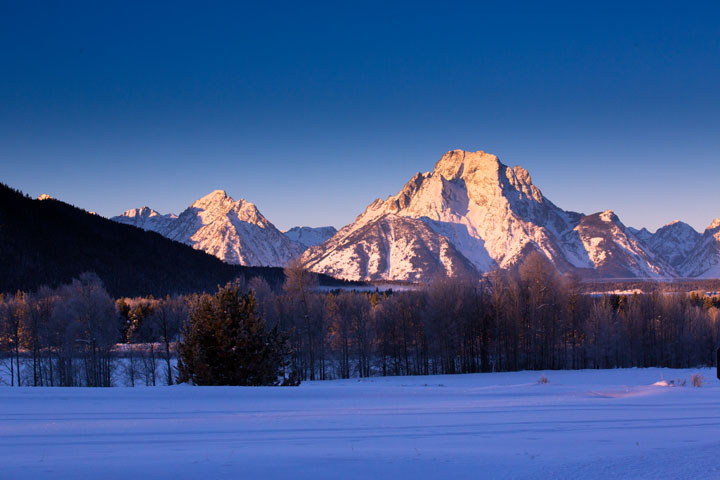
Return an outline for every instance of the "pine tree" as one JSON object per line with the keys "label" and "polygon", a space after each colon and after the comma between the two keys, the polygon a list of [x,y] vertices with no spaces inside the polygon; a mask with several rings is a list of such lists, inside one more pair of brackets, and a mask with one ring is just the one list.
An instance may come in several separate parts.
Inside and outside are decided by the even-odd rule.
{"label": "pine tree", "polygon": [[238,282],[221,287],[215,295],[202,295],[192,307],[187,324],[184,329],[182,342],[178,344],[178,382],[190,382],[196,385],[238,385],[249,386],[298,384],[297,375],[287,372],[287,360],[289,356],[288,337],[275,327],[267,332],[264,320],[256,314],[254,293],[243,294]]}

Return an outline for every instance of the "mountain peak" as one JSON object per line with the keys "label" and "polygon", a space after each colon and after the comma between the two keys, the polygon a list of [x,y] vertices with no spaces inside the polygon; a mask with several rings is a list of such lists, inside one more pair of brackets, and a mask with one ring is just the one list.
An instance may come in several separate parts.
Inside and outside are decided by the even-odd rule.
{"label": "mountain peak", "polygon": [[618,221],[618,218],[613,210],[609,209],[599,214],[601,215],[600,216],[601,220],[605,222],[612,223]]}
{"label": "mountain peak", "polygon": [[173,213],[163,215],[148,206],[126,210],[122,215],[110,218],[111,220],[140,228],[144,230],[160,232],[178,217]]}
{"label": "mountain peak", "polygon": [[222,203],[229,199],[230,201],[234,202],[234,200],[228,196],[225,190],[215,190],[195,201],[191,206],[194,207],[207,208],[207,206]]}
{"label": "mountain peak", "polygon": [[629,227],[629,230],[638,238],[643,241],[647,241],[651,239],[653,235],[647,228],[643,227],[639,230],[631,227]]}
{"label": "mountain peak", "polygon": [[299,244],[304,248],[319,245],[323,243],[337,233],[337,230],[331,226],[317,227],[297,226],[283,232],[285,235],[293,241]]}
{"label": "mountain peak", "polygon": [[688,235],[698,235],[694,228],[688,224],[682,221],[678,220],[674,220],[657,230],[655,234],[663,235],[667,232],[673,232],[673,235],[685,234]]}
{"label": "mountain peak", "polygon": [[458,149],[447,152],[435,165],[434,172],[449,180],[453,180],[461,177],[465,174],[479,170],[498,170],[500,163],[497,156],[483,151],[470,152]]}
{"label": "mountain peak", "polygon": [[675,236],[680,235],[700,235],[691,226],[686,223],[679,220],[674,220],[663,227],[658,228],[655,234],[661,237],[667,235]]}
{"label": "mountain peak", "polygon": [[215,190],[194,202],[178,216],[172,214],[162,215],[147,207],[129,210],[112,220],[156,232],[170,239],[189,245],[213,255],[228,263],[257,266],[282,266],[301,252],[301,248],[284,235],[262,215],[254,204],[243,199],[236,202],[223,190]]}
{"label": "mountain peak", "polygon": [[703,234],[697,234],[701,239],[695,244],[694,248],[685,255],[684,261],[680,266],[680,271],[686,276],[690,277],[713,278],[720,278],[720,218],[715,218],[706,229]]}
{"label": "mountain peak", "polygon": [[41,194],[38,198],[38,200],[53,200],[55,199],[51,196],[47,194]]}
{"label": "mountain peak", "polygon": [[212,192],[198,200],[209,199],[221,199],[228,198],[227,192],[221,189],[217,189],[212,191]]}
{"label": "mountain peak", "polygon": [[125,211],[122,216],[130,218],[138,217],[143,218],[147,218],[161,215],[156,211],[148,206],[144,206],[140,208],[130,209]]}
{"label": "mountain peak", "polygon": [[674,267],[678,268],[688,256],[702,235],[689,225],[681,221],[675,220],[660,228],[653,234],[643,239],[653,252],[665,260]]}

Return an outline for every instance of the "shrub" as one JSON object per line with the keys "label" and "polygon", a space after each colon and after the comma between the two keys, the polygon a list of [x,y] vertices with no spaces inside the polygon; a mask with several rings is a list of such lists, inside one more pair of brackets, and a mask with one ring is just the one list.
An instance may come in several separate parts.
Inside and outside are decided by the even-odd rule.
{"label": "shrub", "polygon": [[690,380],[693,387],[697,387],[697,388],[701,387],[704,381],[704,376],[700,374],[696,373],[691,375]]}
{"label": "shrub", "polygon": [[299,385],[299,376],[294,372],[287,372],[287,359],[291,353],[288,344],[288,336],[279,332],[277,327],[266,331],[264,320],[256,315],[254,294],[241,294],[240,284],[236,282],[220,288],[214,296],[202,295],[192,308],[183,333],[183,340],[178,345],[178,360],[179,382],[190,382],[196,385],[239,385],[250,386],[273,385]]}
{"label": "shrub", "polygon": [[538,384],[547,384],[549,383],[549,379],[544,375],[540,375],[542,376],[538,379]]}

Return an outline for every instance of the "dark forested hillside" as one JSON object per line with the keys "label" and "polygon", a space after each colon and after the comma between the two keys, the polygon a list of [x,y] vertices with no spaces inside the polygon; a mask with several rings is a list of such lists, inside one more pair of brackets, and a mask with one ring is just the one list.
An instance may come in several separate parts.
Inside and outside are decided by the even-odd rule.
{"label": "dark forested hillside", "polygon": [[29,291],[42,285],[55,286],[69,281],[83,272],[94,272],[101,278],[110,294],[114,296],[158,295],[210,291],[238,276],[249,278],[261,276],[272,286],[280,286],[284,279],[282,268],[229,266],[212,256],[180,243],[169,240],[157,234],[117,223],[56,200],[35,200],[0,183],[0,292],[12,292],[19,289]]}

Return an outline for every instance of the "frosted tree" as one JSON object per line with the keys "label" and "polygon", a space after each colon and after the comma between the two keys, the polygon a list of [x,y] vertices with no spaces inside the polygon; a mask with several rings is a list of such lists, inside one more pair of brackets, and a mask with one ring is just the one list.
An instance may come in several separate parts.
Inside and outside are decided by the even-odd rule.
{"label": "frosted tree", "polygon": [[144,336],[152,341],[159,340],[162,345],[164,363],[165,361],[166,381],[167,385],[172,385],[174,376],[171,361],[171,346],[176,342],[179,335],[181,327],[188,317],[188,309],[187,304],[183,298],[166,296],[168,297],[157,301],[153,306],[152,312],[144,322],[143,329],[147,332]]}

